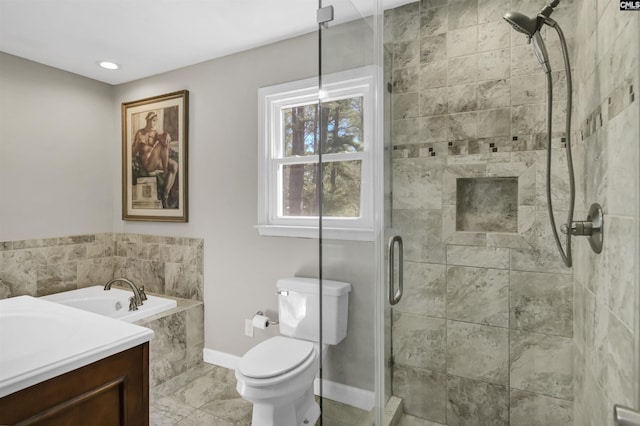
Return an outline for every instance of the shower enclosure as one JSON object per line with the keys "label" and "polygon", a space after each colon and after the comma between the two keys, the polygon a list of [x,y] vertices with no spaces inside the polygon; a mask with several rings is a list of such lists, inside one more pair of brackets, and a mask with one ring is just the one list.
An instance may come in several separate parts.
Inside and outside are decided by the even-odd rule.
{"label": "shower enclosure", "polygon": [[[339,71],[367,67],[375,82],[374,119],[364,134],[366,160],[373,164],[371,199],[359,205],[374,210],[371,234],[355,240],[322,238],[325,216],[321,216],[320,275],[352,283],[348,338],[328,352],[322,369],[323,419],[327,424],[386,424],[384,409],[392,396],[402,400],[400,410],[409,422],[428,421],[438,425],[613,425],[613,404],[640,408],[639,382],[640,208],[640,113],[637,93],[640,82],[640,14],[619,10],[617,1],[557,1],[552,18],[562,26],[572,66],[573,88],[571,146],[575,171],[575,218],[587,217],[591,203],[600,203],[604,213],[604,244],[600,255],[592,251],[586,239],[573,238],[573,267],[567,268],[557,250],[546,209],[550,200],[558,228],[568,215],[570,190],[565,131],[567,77],[560,43],[552,27],[541,28],[539,35],[546,46],[553,83],[553,123],[550,147],[546,136],[546,76],[526,38],[504,21],[503,15],[512,10],[534,17],[546,4],[519,0],[424,0],[392,7],[378,2],[323,2],[319,28],[320,82]],[[363,412],[347,418],[340,405],[329,401],[337,394]],[[322,195],[335,188],[335,175],[326,175]],[[355,13],[361,18],[346,22],[340,17]],[[548,199],[544,185],[549,172],[551,191]]]}

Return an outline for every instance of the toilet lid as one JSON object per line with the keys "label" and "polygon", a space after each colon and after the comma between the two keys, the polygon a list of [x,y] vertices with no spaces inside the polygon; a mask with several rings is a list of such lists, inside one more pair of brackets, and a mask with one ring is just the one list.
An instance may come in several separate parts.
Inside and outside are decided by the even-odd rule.
{"label": "toilet lid", "polygon": [[310,342],[292,339],[280,336],[276,336],[265,341],[257,345],[248,351],[239,361],[238,368],[240,372],[246,376],[253,378],[268,378],[280,375],[295,368],[309,358],[314,350],[313,344]]}

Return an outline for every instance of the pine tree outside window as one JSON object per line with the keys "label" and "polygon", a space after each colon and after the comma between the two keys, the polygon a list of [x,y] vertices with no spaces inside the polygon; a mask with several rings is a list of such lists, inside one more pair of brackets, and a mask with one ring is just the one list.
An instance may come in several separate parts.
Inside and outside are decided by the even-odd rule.
{"label": "pine tree outside window", "polygon": [[[318,79],[314,78],[259,89],[260,120],[259,163],[258,229],[261,235],[317,237],[319,208],[318,190],[321,175],[323,191],[322,201],[323,237],[337,239],[372,240],[372,155],[373,146],[372,115],[373,78],[370,67],[323,76],[323,89],[319,103]],[[320,153],[322,157],[322,174],[319,169]]]}

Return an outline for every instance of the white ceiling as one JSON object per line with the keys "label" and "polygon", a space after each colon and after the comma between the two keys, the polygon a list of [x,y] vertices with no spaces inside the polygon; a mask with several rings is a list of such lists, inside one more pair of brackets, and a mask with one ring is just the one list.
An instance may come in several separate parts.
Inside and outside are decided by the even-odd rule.
{"label": "white ceiling", "polygon": [[[0,0],[0,51],[111,84],[120,84],[256,47],[317,30],[316,15],[319,0]],[[334,0],[335,24],[371,14],[374,0]],[[119,64],[121,68],[115,72],[103,69],[96,64],[102,60],[108,60]],[[407,0],[384,0],[385,8],[407,3]]]}

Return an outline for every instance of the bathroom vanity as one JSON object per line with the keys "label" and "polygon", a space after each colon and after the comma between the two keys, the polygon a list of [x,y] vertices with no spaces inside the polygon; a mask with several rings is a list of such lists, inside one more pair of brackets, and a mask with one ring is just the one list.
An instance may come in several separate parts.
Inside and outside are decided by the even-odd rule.
{"label": "bathroom vanity", "polygon": [[59,425],[68,424],[115,425],[149,425],[149,383],[148,372],[149,342],[153,336],[153,331],[136,325],[28,296],[0,300],[0,424]]}

